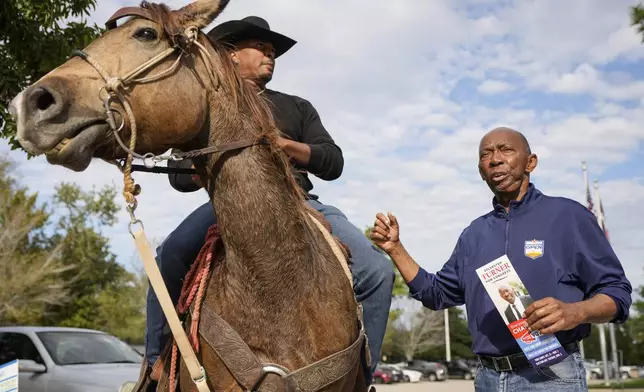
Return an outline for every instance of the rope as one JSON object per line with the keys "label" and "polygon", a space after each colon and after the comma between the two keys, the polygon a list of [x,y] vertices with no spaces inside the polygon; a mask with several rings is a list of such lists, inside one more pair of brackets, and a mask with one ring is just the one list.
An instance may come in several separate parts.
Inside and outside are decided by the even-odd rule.
{"label": "rope", "polygon": [[[137,136],[137,127],[133,111],[123,92],[127,84],[134,83],[147,83],[161,79],[179,68],[182,59],[181,53],[169,68],[151,76],[135,79],[140,74],[154,67],[178,49],[187,54],[187,50],[192,44],[197,47],[199,56],[204,63],[211,83],[216,92],[220,86],[220,81],[217,74],[212,66],[212,58],[205,47],[198,42],[199,30],[193,26],[188,28],[184,32],[188,39],[185,48],[173,47],[165,50],[137,67],[123,77],[112,77],[92,58],[82,50],[73,51],[71,55],[80,57],[91,65],[96,70],[106,83],[104,87],[108,95],[104,101],[109,124],[119,145],[127,154],[125,165],[121,165],[113,161],[122,172],[124,186],[123,195],[128,205],[126,208],[131,216],[130,224],[138,222],[133,214],[137,204],[136,196],[140,194],[141,188],[132,177],[132,162],[134,158],[143,159],[150,158],[154,160],[161,158],[150,154],[140,155],[135,152]],[[213,254],[220,239],[219,228],[215,225],[208,230],[206,242],[184,283],[178,307],[179,314],[185,313],[193,303],[195,309],[192,315],[191,331],[189,339],[197,352],[199,348],[198,335],[198,325],[201,304],[203,300]],[[116,128],[112,111],[117,111],[123,117],[127,117],[131,134],[129,147],[124,144],[119,135],[119,131],[126,123],[126,118],[122,118],[121,127]],[[177,370],[178,348],[175,340],[172,349],[172,357],[170,379],[170,391],[176,390],[177,384],[176,380]],[[115,95],[126,112],[125,116],[116,109],[109,107],[110,99]]]}
{"label": "rope", "polygon": [[[80,57],[92,65],[95,69],[106,82],[104,88],[108,94],[105,103],[109,121],[114,133],[115,138],[123,149],[128,155],[122,168],[124,189],[123,194],[132,215],[137,206],[136,198],[139,194],[141,189],[132,177],[132,162],[135,157],[139,159],[154,158],[154,156],[142,155],[135,152],[137,136],[137,126],[132,108],[123,93],[127,84],[138,84],[156,81],[176,71],[180,67],[182,55],[179,55],[169,68],[156,74],[141,78],[135,79],[140,74],[152,68],[164,60],[179,48],[172,47],[165,50],[137,67],[122,77],[111,77],[102,66],[91,57],[81,50],[74,51],[73,55]],[[184,32],[187,38],[186,50],[191,45],[196,46],[199,55],[204,63],[211,83],[217,91],[220,81],[211,64],[213,60],[205,47],[198,42],[199,31],[195,26],[187,28]],[[109,94],[114,94],[125,110],[131,133],[129,146],[125,145],[119,135],[120,128],[116,130],[111,111],[119,111],[109,107]],[[126,118],[122,118],[123,126],[126,122]]]}
{"label": "rope", "polygon": [[[179,300],[177,306],[177,312],[182,315],[189,311],[190,307],[194,304],[194,307],[191,318],[191,327],[189,337],[192,345],[196,352],[199,352],[198,328],[201,308],[209,275],[213,257],[217,251],[217,246],[221,244],[221,237],[217,223],[209,228],[204,246],[201,249],[195,261],[192,265],[184,280]],[[173,342],[169,384],[170,392],[176,391],[176,385],[178,350],[177,344]]]}

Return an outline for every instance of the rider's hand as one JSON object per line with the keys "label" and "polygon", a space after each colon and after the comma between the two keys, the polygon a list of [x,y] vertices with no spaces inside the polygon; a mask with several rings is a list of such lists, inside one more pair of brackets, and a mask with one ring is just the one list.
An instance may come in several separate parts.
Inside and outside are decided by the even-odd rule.
{"label": "rider's hand", "polygon": [[[202,183],[199,175],[197,174],[192,174],[191,177],[192,179],[198,186],[203,188],[203,183]],[[194,163],[191,167],[193,169],[195,169]]]}
{"label": "rider's hand", "polygon": [[389,212],[387,217],[381,213],[376,214],[376,220],[370,234],[371,240],[379,247],[386,252],[389,253],[393,250],[400,244],[399,235],[399,226],[395,216]]}

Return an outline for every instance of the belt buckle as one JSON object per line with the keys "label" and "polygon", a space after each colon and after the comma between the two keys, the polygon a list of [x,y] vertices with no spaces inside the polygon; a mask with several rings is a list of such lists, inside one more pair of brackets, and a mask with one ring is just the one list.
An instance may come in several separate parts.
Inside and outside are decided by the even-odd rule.
{"label": "belt buckle", "polygon": [[[504,356],[506,357],[492,357],[495,369],[498,372],[510,371],[513,369],[512,366],[511,362],[508,356]],[[503,367],[503,364],[507,364],[507,367]]]}

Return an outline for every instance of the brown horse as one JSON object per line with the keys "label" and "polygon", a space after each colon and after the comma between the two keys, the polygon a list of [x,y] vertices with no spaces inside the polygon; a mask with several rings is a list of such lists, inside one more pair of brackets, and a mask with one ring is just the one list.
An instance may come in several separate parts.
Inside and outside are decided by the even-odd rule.
{"label": "brown horse", "polygon": [[[258,390],[339,391],[366,390],[359,350],[346,352],[347,347],[363,346],[358,306],[350,283],[323,232],[313,224],[283,153],[275,144],[278,132],[266,102],[238,73],[225,48],[207,39],[200,31],[220,14],[228,0],[199,0],[176,11],[152,2],[119,11],[108,23],[109,30],[81,51],[18,95],[10,106],[18,126],[18,141],[32,154],[46,154],[49,162],[77,171],[85,170],[93,157],[110,161],[127,157],[126,174],[133,155],[150,157],[176,147],[184,151],[208,148],[195,154],[195,167],[212,200],[226,253],[212,264],[199,327],[199,361],[204,367],[211,390],[250,390],[248,375],[252,360],[290,373],[302,369],[298,377],[269,373]],[[179,387],[182,392],[196,389],[182,361],[179,370]],[[127,180],[125,194],[134,209],[137,190]],[[228,352],[244,354],[244,343],[254,358],[231,358]],[[167,388],[169,366],[166,362],[160,384]],[[116,18],[134,16],[117,27]],[[142,371],[141,385],[150,379],[147,371]],[[231,339],[231,329],[238,334],[242,341]],[[344,355],[320,362],[344,350]],[[232,328],[224,330],[219,319]],[[120,139],[132,140],[127,147]]]}

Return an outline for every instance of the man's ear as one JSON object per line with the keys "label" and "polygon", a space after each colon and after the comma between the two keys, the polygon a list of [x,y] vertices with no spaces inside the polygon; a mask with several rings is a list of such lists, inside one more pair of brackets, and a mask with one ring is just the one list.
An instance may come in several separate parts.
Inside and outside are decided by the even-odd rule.
{"label": "man's ear", "polygon": [[229,54],[232,60],[235,64],[239,64],[239,57],[238,57],[236,52],[231,50],[230,52],[229,50]]}
{"label": "man's ear", "polygon": [[483,171],[480,164],[479,163],[478,168],[479,174],[482,180],[483,181],[485,182],[486,180],[484,176]]}
{"label": "man's ear", "polygon": [[528,163],[526,167],[526,173],[530,173],[536,168],[538,163],[538,159],[537,155],[533,153],[528,157]]}

